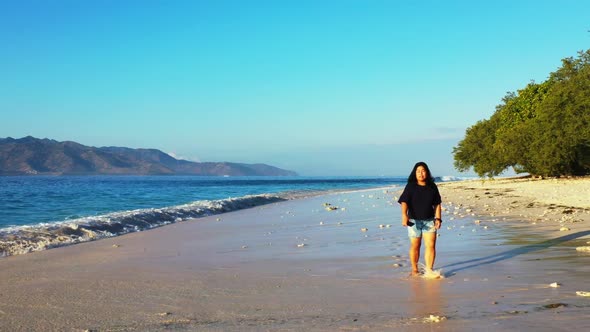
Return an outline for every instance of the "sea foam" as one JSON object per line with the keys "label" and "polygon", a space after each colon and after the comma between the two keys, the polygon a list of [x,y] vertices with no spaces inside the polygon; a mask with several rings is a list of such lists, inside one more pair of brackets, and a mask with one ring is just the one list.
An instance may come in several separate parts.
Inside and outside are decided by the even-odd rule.
{"label": "sea foam", "polygon": [[438,182],[449,182],[467,180],[471,180],[478,179],[478,177],[464,176],[453,176],[447,175],[449,176],[441,176],[435,177],[435,181]]}
{"label": "sea foam", "polygon": [[0,229],[0,255],[7,256],[20,254],[109,237],[145,230],[181,221],[243,209],[286,200],[282,197],[268,194],[262,194],[217,200],[204,200],[176,206],[161,208],[139,209],[135,210],[111,213],[103,215],[80,218],[66,221],[51,223],[46,223],[30,226],[18,226]]}

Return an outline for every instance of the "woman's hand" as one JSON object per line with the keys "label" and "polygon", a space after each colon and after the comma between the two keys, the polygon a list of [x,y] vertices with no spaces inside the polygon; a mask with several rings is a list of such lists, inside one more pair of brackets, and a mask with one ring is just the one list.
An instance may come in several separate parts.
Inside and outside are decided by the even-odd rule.
{"label": "woman's hand", "polygon": [[441,228],[442,222],[440,218],[435,218],[434,223],[435,227],[437,230]]}
{"label": "woman's hand", "polygon": [[402,215],[402,226],[407,227],[409,222],[409,217],[406,215]]}

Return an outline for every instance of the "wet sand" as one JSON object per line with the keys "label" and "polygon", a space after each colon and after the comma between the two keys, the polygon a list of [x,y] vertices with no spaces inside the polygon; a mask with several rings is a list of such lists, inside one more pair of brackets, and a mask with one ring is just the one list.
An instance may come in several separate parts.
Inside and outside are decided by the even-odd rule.
{"label": "wet sand", "polygon": [[[436,268],[442,268],[444,278],[437,280],[409,277],[408,246],[406,231],[401,225],[395,190],[376,190],[334,194],[283,202],[175,224],[151,230],[93,242],[0,259],[0,330],[23,331],[170,331],[225,331],[229,330],[252,331],[461,331],[568,330],[590,328],[590,298],[576,295],[576,291],[589,291],[590,254],[576,251],[577,246],[590,245],[589,208],[533,201],[522,194],[525,190],[464,182],[441,185],[445,209],[443,226],[440,232]],[[548,286],[554,282],[561,284],[558,288]],[[565,224],[570,230],[558,231]]]}

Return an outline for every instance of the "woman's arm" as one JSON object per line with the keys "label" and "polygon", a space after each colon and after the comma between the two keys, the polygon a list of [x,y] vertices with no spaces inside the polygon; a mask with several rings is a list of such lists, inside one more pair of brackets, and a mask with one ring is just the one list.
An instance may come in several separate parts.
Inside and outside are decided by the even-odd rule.
{"label": "woman's arm", "polygon": [[401,208],[402,214],[401,218],[402,220],[402,224],[404,227],[408,226],[409,217],[408,214],[408,206],[406,202],[401,202]]}
{"label": "woman's arm", "polygon": [[436,229],[440,229],[442,223],[441,214],[441,204],[439,204],[435,206],[435,225]]}

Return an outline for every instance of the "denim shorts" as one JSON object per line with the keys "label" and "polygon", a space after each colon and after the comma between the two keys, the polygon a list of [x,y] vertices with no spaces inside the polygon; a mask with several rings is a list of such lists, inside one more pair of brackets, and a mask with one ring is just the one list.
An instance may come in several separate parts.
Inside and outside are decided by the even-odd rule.
{"label": "denim shorts", "polygon": [[422,233],[436,233],[436,229],[434,220],[430,219],[431,220],[409,220],[414,225],[407,227],[408,231],[408,236],[412,238],[417,238],[422,237]]}

